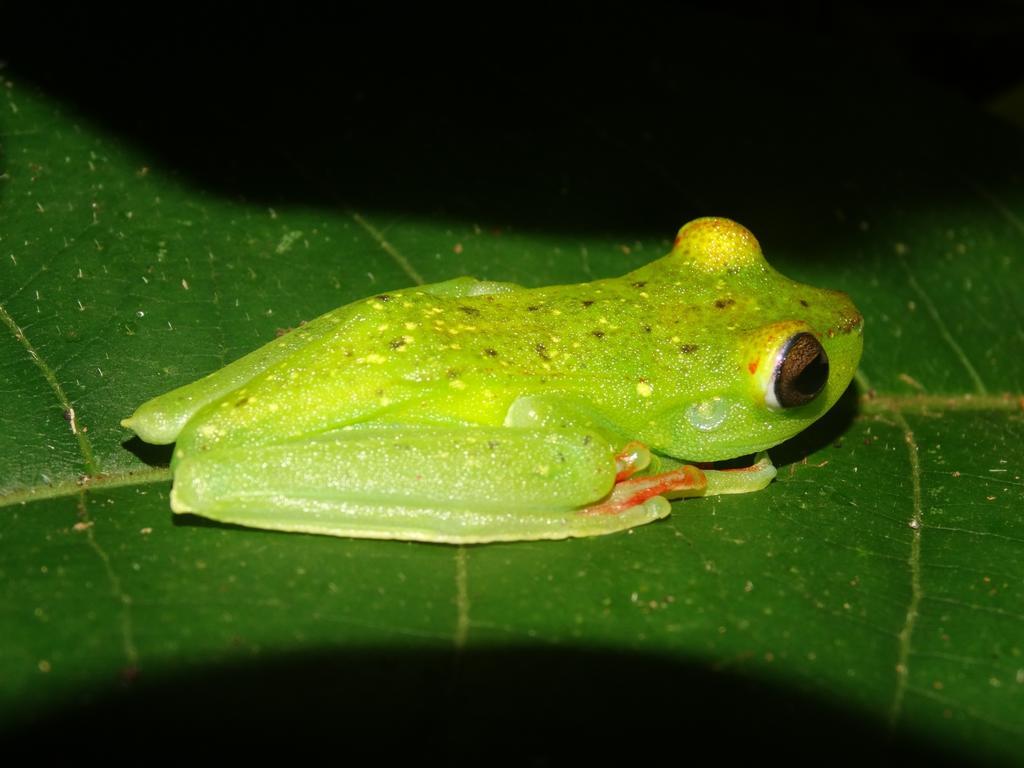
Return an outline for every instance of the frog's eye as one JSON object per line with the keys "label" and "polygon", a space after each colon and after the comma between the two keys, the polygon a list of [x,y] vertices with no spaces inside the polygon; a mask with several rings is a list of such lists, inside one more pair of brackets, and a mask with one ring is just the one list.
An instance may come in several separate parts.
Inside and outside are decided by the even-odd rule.
{"label": "frog's eye", "polygon": [[769,407],[775,409],[791,408],[809,403],[821,392],[828,380],[829,364],[827,355],[820,343],[812,334],[804,332],[790,337],[782,347],[766,392],[766,401]]}

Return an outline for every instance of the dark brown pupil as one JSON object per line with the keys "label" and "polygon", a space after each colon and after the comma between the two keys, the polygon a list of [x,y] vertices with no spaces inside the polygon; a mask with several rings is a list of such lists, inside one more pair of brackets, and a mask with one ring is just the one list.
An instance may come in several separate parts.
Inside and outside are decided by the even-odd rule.
{"label": "dark brown pupil", "polygon": [[821,392],[828,380],[829,364],[826,352],[816,338],[811,333],[800,333],[791,338],[784,353],[775,384],[775,392],[778,403],[785,408],[800,406],[811,401]]}

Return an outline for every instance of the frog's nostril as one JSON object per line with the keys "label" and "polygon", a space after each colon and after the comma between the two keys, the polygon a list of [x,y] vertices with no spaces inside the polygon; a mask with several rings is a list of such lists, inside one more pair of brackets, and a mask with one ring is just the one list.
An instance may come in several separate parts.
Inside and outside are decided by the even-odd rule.
{"label": "frog's nostril", "polygon": [[801,333],[792,337],[786,345],[777,369],[773,388],[774,398],[778,407],[787,408],[803,405],[811,401],[821,392],[828,380],[829,366],[827,354],[817,339],[811,333]]}

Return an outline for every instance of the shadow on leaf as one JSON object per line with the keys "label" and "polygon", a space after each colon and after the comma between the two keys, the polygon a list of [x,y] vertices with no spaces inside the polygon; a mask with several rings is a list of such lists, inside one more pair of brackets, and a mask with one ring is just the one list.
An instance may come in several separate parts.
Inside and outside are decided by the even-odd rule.
{"label": "shadow on leaf", "polygon": [[634,757],[662,754],[673,748],[678,760],[707,751],[717,758],[793,753],[841,762],[908,756],[936,765],[949,761],[952,756],[903,732],[890,733],[881,725],[827,701],[736,674],[649,655],[561,649],[514,648],[486,651],[408,653],[376,650],[283,656],[241,664],[174,669],[150,676],[133,670],[117,685],[59,713],[45,713],[5,734],[10,747],[37,745],[57,733],[77,751],[77,733],[96,744],[111,736],[121,745],[127,738],[167,745],[168,733],[230,746],[242,753],[263,749],[269,741],[285,741],[302,751],[307,744],[329,742],[346,751],[370,749],[383,755],[403,752],[473,762],[484,755],[539,765],[565,757],[594,759],[622,749]]}
{"label": "shadow on leaf", "polygon": [[123,448],[134,455],[147,466],[154,467],[168,467],[173,454],[174,445],[155,445],[146,443],[135,435],[121,443]]}
{"label": "shadow on leaf", "polygon": [[860,389],[857,382],[853,381],[833,407],[819,419],[792,439],[770,449],[769,453],[774,464],[778,467],[801,462],[807,457],[818,452],[830,445],[839,446],[844,435],[848,434],[852,423],[859,413]]}

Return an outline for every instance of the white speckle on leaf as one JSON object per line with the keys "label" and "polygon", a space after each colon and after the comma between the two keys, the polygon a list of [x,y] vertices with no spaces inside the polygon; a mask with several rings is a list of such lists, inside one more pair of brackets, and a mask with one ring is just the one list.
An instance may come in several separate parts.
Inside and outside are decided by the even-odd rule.
{"label": "white speckle on leaf", "polygon": [[289,251],[293,246],[295,242],[303,236],[303,232],[299,230],[293,230],[284,234],[275,249],[275,252],[280,255]]}

